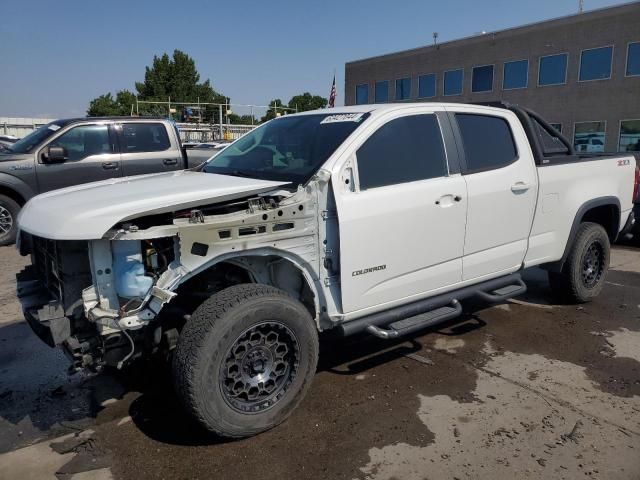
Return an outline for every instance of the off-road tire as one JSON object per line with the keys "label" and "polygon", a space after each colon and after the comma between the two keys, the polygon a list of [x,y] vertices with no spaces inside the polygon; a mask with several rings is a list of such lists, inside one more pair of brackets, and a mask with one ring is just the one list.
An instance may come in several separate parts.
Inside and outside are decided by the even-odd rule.
{"label": "off-road tire", "polygon": [[[553,293],[562,299],[574,303],[586,303],[598,296],[604,286],[609,266],[610,254],[610,242],[607,232],[600,224],[585,222],[580,225],[568,255],[561,272],[549,272],[549,280]],[[598,249],[598,271],[594,273],[593,279],[588,272],[587,262],[591,247]],[[588,282],[587,278],[592,278]]]}
{"label": "off-road tire", "polygon": [[[306,308],[287,293],[274,287],[257,284],[241,284],[223,290],[212,296],[197,308],[182,330],[172,359],[172,373],[176,392],[187,411],[206,429],[221,437],[240,438],[254,435],[272,428],[284,421],[302,400],[308,389],[316,370],[318,355],[318,333],[314,322]],[[276,324],[293,335],[299,347],[295,363],[295,374],[288,381],[288,386],[277,400],[263,410],[255,412],[241,412],[230,404],[229,395],[225,382],[228,357],[247,333],[266,325]]]}
{"label": "off-road tire", "polygon": [[[15,242],[18,228],[17,227],[17,217],[20,210],[19,204],[11,198],[4,195],[0,195],[0,223],[3,223],[0,226],[0,246],[4,246],[12,244]],[[5,232],[5,226],[7,225],[7,221],[11,222],[10,228]]]}

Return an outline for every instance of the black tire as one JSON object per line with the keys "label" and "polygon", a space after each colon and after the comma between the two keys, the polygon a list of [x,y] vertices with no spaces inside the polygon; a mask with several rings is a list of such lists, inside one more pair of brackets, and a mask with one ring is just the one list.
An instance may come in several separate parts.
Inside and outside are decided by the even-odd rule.
{"label": "black tire", "polygon": [[[230,438],[242,438],[268,430],[283,422],[303,399],[315,373],[318,356],[318,336],[315,324],[305,307],[285,292],[270,286],[255,284],[242,284],[225,289],[212,296],[197,308],[182,330],[173,358],[172,371],[177,394],[188,412],[205,428],[219,436]],[[259,377],[264,380],[256,387]]]}
{"label": "black tire", "polygon": [[584,222],[579,228],[566,261],[560,273],[549,272],[549,279],[553,293],[565,300],[575,303],[583,303],[588,302],[599,295],[604,285],[609,266],[610,254],[610,241],[606,230],[599,224]]}
{"label": "black tire", "polygon": [[17,227],[17,217],[20,210],[20,205],[11,198],[4,195],[0,195],[0,246],[4,246],[12,244],[15,242],[18,228]]}

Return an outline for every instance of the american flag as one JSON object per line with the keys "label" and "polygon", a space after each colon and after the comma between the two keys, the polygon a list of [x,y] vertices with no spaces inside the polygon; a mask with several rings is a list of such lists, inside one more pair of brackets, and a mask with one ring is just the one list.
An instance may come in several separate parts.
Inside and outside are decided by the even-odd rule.
{"label": "american flag", "polygon": [[328,102],[328,108],[332,108],[335,107],[336,92],[335,75],[334,76],[332,85]]}

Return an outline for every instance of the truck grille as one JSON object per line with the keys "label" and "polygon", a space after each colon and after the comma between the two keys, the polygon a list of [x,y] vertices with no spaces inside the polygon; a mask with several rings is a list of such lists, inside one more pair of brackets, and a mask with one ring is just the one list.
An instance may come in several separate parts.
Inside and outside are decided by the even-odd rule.
{"label": "truck grille", "polygon": [[55,300],[59,302],[67,312],[74,303],[82,299],[82,290],[92,284],[91,278],[87,242],[81,241],[56,241],[32,236],[32,262],[36,270],[38,279]]}

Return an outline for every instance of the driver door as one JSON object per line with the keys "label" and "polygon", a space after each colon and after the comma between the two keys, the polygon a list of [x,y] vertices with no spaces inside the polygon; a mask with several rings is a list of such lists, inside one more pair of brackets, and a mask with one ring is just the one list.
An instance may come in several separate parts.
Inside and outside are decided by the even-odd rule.
{"label": "driver door", "polygon": [[[356,150],[356,168],[346,165],[334,178],[341,178],[336,195],[340,235],[340,274],[343,312],[348,314],[353,312],[405,302],[411,297],[418,298],[434,291],[450,288],[461,281],[467,205],[466,184],[456,167],[450,169],[448,157],[457,159],[457,150],[449,143],[446,149],[441,128],[451,128],[445,116],[436,116],[436,110],[432,107],[423,113],[403,112],[379,126]],[[352,175],[358,186],[353,186]]]}
{"label": "driver door", "polygon": [[[36,167],[36,175],[40,192],[58,189],[79,184],[107,179],[121,176],[121,168],[120,155],[117,151],[113,134],[109,125],[105,124],[84,124],[71,127],[51,141],[37,152]],[[54,163],[46,163],[46,151],[49,146],[63,147],[66,152],[66,160]]]}

